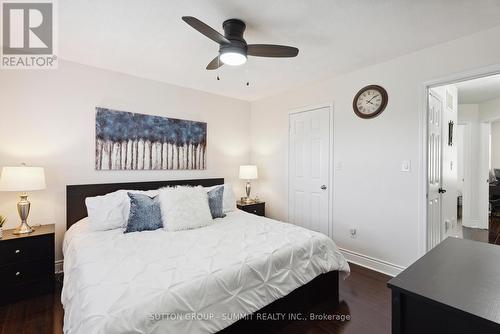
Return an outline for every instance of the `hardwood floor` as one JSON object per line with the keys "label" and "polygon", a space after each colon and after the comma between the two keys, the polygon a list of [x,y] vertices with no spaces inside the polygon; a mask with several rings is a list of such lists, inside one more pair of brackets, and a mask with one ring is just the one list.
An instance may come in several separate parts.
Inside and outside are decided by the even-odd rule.
{"label": "hardwood floor", "polygon": [[50,334],[55,333],[59,334],[63,332],[62,328],[63,310],[60,300],[61,284],[57,282],[54,294],[48,294],[24,300],[11,304],[0,306],[0,334]]}
{"label": "hardwood floor", "polygon": [[456,232],[456,236],[462,238],[477,241],[493,244],[500,245],[500,216],[489,216],[489,229],[482,229],[466,227],[461,225],[461,219],[458,220],[457,228]]}
{"label": "hardwood floor", "polygon": [[[337,308],[327,304],[319,305],[310,312],[318,316],[338,315],[345,317],[349,316],[351,320],[306,320],[293,322],[279,332],[279,334],[293,334],[298,333],[317,334],[336,333],[349,334],[390,334],[390,290],[385,286],[390,277],[353,264],[351,264],[352,273],[347,279],[340,281],[340,294],[341,304]],[[60,300],[61,284],[57,283],[56,293],[24,300],[10,305],[0,306],[0,334],[62,334],[63,310]]]}
{"label": "hardwood floor", "polygon": [[340,280],[340,298],[341,302],[340,306],[336,308],[326,304],[320,305],[310,312],[314,314],[337,315],[349,315],[351,320],[343,321],[332,321],[310,320],[292,323],[278,333],[281,334],[297,334],[301,333],[314,334],[335,334],[339,333],[346,334],[389,334],[391,331],[391,322],[390,307],[391,301],[390,290],[385,286],[390,277],[368,269],[350,263],[352,274],[345,280]]}
{"label": "hardwood floor", "polygon": [[492,216],[491,218],[490,216],[489,227],[489,235],[488,237],[489,243],[493,244],[500,245],[500,217],[498,216]]}

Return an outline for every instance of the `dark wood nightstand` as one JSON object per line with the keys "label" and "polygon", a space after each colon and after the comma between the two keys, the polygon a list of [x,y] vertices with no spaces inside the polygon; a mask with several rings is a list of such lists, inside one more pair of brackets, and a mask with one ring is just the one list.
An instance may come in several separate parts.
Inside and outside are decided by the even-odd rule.
{"label": "dark wood nightstand", "polygon": [[54,259],[55,243],[54,245],[55,233],[55,224],[34,227],[35,231],[29,234],[21,235],[17,235],[13,234],[14,229],[6,230],[3,231],[3,237],[0,241],[0,288],[1,294],[0,303],[7,303],[38,294],[52,292],[54,288],[54,278],[55,274]]}
{"label": "dark wood nightstand", "polygon": [[258,215],[259,216],[265,216],[265,202],[257,202],[247,203],[239,201],[237,201],[237,208],[246,212]]}

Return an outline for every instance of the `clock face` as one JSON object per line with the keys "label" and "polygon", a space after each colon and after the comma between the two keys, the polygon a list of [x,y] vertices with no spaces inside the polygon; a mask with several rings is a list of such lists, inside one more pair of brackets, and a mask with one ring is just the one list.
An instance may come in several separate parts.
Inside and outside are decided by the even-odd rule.
{"label": "clock face", "polygon": [[375,85],[371,85],[364,88],[359,91],[354,99],[353,103],[353,107],[354,111],[359,117],[364,118],[372,118],[380,114],[385,108],[387,104],[387,93],[384,88]]}

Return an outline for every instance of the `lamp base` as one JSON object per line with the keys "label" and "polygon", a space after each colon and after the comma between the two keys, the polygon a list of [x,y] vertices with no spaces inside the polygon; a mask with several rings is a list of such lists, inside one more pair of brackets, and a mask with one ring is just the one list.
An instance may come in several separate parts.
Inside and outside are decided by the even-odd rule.
{"label": "lamp base", "polygon": [[27,196],[28,197],[26,193],[22,193],[20,196],[20,200],[17,204],[17,207],[19,215],[21,219],[21,223],[19,227],[17,227],[13,233],[14,234],[25,234],[30,233],[34,231],[29,225],[27,222],[27,220],[30,210],[30,203],[27,199]]}
{"label": "lamp base", "polygon": [[32,233],[34,230],[33,228],[29,226],[27,222],[22,222],[20,226],[15,229],[12,233],[17,235],[24,234]]}
{"label": "lamp base", "polygon": [[248,199],[250,198],[251,188],[251,184],[250,180],[247,180],[246,185],[246,198]]}
{"label": "lamp base", "polygon": [[255,200],[249,197],[245,197],[243,198],[242,198],[241,202],[245,203],[246,204],[250,204],[255,203]]}

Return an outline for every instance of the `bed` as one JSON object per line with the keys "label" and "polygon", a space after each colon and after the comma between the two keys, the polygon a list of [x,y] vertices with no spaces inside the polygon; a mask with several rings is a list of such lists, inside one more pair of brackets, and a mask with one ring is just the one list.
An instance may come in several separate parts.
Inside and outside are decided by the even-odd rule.
{"label": "bed", "polygon": [[315,304],[328,300],[332,303],[338,303],[338,285],[339,273],[349,273],[349,266],[331,239],[321,234],[293,225],[249,214],[239,210],[231,212],[211,226],[187,231],[169,232],[162,230],[125,234],[120,230],[93,232],[87,228],[85,198],[104,194],[121,189],[150,190],[173,185],[201,185],[206,187],[225,183],[223,179],[207,179],[67,186],[67,232],[63,242],[64,264],[64,285],[61,299],[65,310],[64,329],[66,334],[95,333],[234,333],[269,332],[289,321],[307,316],[307,310]]}

